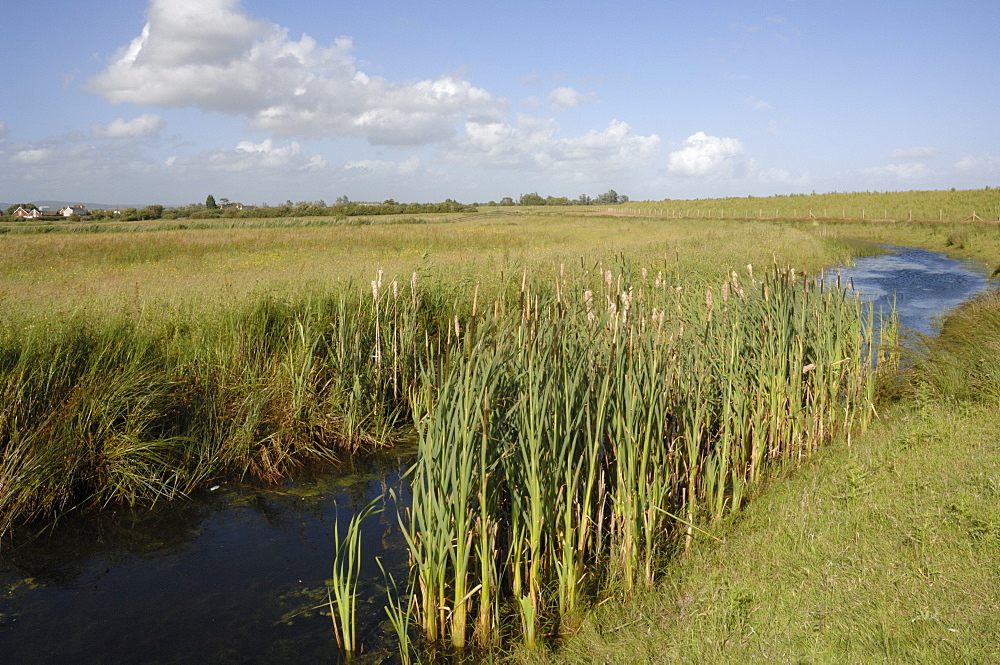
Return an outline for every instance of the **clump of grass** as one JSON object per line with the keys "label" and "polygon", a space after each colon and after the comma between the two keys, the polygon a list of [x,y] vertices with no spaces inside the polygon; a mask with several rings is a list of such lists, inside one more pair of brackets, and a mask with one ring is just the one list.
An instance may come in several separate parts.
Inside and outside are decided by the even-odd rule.
{"label": "clump of grass", "polygon": [[[981,356],[983,337],[993,338],[999,329],[996,296],[983,296],[947,318],[942,336],[907,373],[915,387],[908,400],[885,406],[878,422],[849,446],[829,446],[812,462],[759,495],[739,520],[721,523],[716,532],[725,542],[709,540],[672,562],[663,581],[646,594],[611,588],[607,601],[590,613],[576,634],[544,662],[637,662],[648,660],[742,663],[755,659],[779,662],[990,662],[997,659],[1000,634],[994,617],[1000,605],[1000,589],[993,564],[1000,553],[1000,480],[1000,431],[995,427],[998,393],[987,390],[970,392],[956,382],[939,380],[938,360],[949,366],[962,357],[967,371],[980,362],[996,363],[996,354]],[[538,662],[543,659],[521,652],[520,662]]]}
{"label": "clump of grass", "polygon": [[912,363],[909,393],[923,400],[947,398],[952,399],[994,401],[1000,398],[1000,292],[985,292],[975,299],[961,306],[947,317],[939,335],[926,340]]}

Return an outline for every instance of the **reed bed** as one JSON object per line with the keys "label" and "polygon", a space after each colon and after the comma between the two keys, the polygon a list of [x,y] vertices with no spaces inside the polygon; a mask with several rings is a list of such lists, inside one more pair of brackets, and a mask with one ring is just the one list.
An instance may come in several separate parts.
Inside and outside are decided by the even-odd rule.
{"label": "reed bed", "polygon": [[265,296],[228,309],[220,308],[215,318],[176,316],[150,321],[131,311],[110,320],[79,313],[24,327],[8,322],[0,332],[0,536],[19,524],[55,518],[66,511],[118,503],[133,504],[184,495],[221,476],[275,483],[308,463],[336,460],[358,450],[391,443],[412,422],[408,399],[431,343],[452,313],[449,303],[432,293],[422,297],[415,277],[410,283],[383,282],[380,272],[368,290],[344,289],[325,295],[286,300]]}
{"label": "reed bed", "polygon": [[517,634],[529,648],[570,630],[583,601],[608,582],[629,589],[652,585],[667,553],[709,533],[713,523],[738,510],[774,469],[805,459],[826,441],[866,426],[872,417],[876,373],[873,316],[843,291],[774,267],[764,276],[734,273],[719,286],[679,286],[661,273],[637,272],[623,264],[618,272],[601,267],[572,278],[561,272],[548,287],[523,281],[516,300],[499,301],[454,323],[456,342],[449,354],[424,367],[420,390],[413,393],[412,410],[417,423],[418,456],[410,471],[414,504],[407,527],[419,631],[426,642],[459,648],[494,645],[502,634]]}

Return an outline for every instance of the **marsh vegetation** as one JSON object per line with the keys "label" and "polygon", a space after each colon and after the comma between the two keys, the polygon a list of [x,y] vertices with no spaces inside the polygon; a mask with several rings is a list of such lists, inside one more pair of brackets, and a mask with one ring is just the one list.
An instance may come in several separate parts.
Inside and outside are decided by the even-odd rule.
{"label": "marsh vegetation", "polygon": [[[893,321],[878,319],[835,285],[814,280],[818,269],[844,261],[865,242],[924,240],[966,254],[996,248],[994,226],[964,224],[960,248],[947,225],[899,225],[670,219],[650,211],[619,217],[587,211],[524,209],[486,218],[439,217],[417,224],[211,226],[130,233],[8,234],[0,243],[3,327],[0,331],[0,532],[54,519],[65,512],[184,497],[223,479],[278,483],[311,468],[406,440],[416,440],[416,460],[407,476],[413,507],[401,516],[412,565],[394,616],[405,659],[413,644],[485,648],[518,642],[533,648],[562,642],[586,625],[587,609],[608,594],[658,589],[674,556],[714,541],[749,500],[834,441],[850,441],[870,426],[883,393],[898,394]],[[343,603],[331,595],[330,606],[349,617],[350,579],[344,579]],[[351,641],[349,621],[342,619],[340,635]],[[882,347],[872,345],[876,327],[882,330]]]}

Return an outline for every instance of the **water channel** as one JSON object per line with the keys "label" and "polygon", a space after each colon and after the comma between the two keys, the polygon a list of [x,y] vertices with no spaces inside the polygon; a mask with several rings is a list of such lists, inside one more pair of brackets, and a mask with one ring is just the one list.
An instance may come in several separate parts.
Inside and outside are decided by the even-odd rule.
{"label": "water channel", "polygon": [[[67,516],[45,533],[21,535],[0,554],[0,663],[65,664],[294,663],[298,665],[338,662],[330,618],[322,613],[333,556],[333,526],[339,522],[342,533],[352,514],[393,487],[403,506],[410,499],[401,475],[411,460],[407,451],[402,450],[358,460],[353,466],[316,478],[301,478],[277,490],[224,484],[189,499],[139,510],[114,509],[95,515]],[[923,334],[933,334],[938,317],[989,286],[984,270],[925,250],[889,247],[889,254],[860,259],[856,265],[840,269],[841,280],[878,307],[895,304],[902,326]],[[368,520],[361,542],[365,555],[360,596],[359,638],[369,651],[360,662],[380,662],[394,652],[382,608],[386,594],[375,556],[400,580],[405,579],[404,542],[396,516],[396,506],[387,497],[384,511]]]}
{"label": "water channel", "polygon": [[[859,259],[854,265],[838,269],[842,285],[853,290],[879,312],[888,312],[895,308],[903,334],[934,335],[941,317],[989,287],[987,267],[952,259],[939,253],[921,249],[884,245],[886,253]],[[834,271],[826,271],[828,280],[834,275]]]}

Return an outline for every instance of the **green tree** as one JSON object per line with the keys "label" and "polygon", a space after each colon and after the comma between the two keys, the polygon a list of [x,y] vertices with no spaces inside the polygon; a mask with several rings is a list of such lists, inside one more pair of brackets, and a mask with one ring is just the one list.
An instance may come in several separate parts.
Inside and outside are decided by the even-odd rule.
{"label": "green tree", "polygon": [[142,219],[159,219],[163,216],[164,206],[158,204],[154,204],[146,207],[138,211],[138,216]]}
{"label": "green tree", "polygon": [[519,201],[519,205],[526,206],[533,206],[544,205],[546,204],[546,200],[540,196],[536,191],[529,194],[522,194]]}
{"label": "green tree", "polygon": [[515,205],[515,203],[512,198],[508,196],[509,197],[503,197],[500,202],[501,207],[502,206],[511,206]]}
{"label": "green tree", "polygon": [[9,206],[6,210],[7,216],[11,215],[20,207],[26,210],[34,210],[38,208],[35,205],[30,203],[20,203]]}
{"label": "green tree", "polygon": [[206,209],[218,209],[218,206],[213,195],[209,194],[206,199],[205,204]]}
{"label": "green tree", "polygon": [[620,202],[620,198],[616,190],[610,189],[596,199],[595,203],[602,205],[616,204]]}

